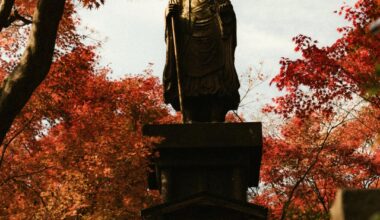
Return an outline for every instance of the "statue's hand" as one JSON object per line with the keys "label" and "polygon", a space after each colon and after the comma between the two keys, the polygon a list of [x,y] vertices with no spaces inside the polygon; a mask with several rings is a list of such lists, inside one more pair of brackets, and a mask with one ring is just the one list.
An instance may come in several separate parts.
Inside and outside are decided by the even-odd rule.
{"label": "statue's hand", "polygon": [[232,4],[229,1],[225,3],[219,5],[219,11],[222,24],[222,37],[223,39],[227,39],[230,37],[234,27],[233,24],[235,18],[234,17],[234,13]]}
{"label": "statue's hand", "polygon": [[168,9],[168,15],[171,16],[177,16],[179,14],[180,10],[180,6],[177,4],[169,4]]}
{"label": "statue's hand", "polygon": [[233,12],[233,8],[232,3],[231,5],[228,1],[228,3],[224,3],[220,5],[220,9],[219,9],[221,14],[226,14],[231,12],[232,10]]}

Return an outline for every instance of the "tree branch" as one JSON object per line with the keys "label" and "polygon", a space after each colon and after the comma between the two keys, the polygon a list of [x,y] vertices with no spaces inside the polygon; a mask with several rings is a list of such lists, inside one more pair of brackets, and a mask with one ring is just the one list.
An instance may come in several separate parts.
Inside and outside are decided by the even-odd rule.
{"label": "tree branch", "polygon": [[40,192],[35,189],[29,184],[22,180],[13,179],[14,182],[22,185],[26,188],[31,190],[40,200],[44,207],[46,207],[46,203],[41,195],[41,192]]}
{"label": "tree branch", "polygon": [[5,27],[9,26],[16,21],[20,21],[23,22],[23,25],[20,26],[31,24],[32,24],[32,20],[25,18],[27,17],[22,16],[18,13],[17,9],[15,9],[12,15],[9,17],[7,26],[5,26]]}
{"label": "tree branch", "polygon": [[28,177],[41,173],[49,169],[51,169],[54,167],[45,167],[39,170],[23,174],[21,174],[9,177],[5,179],[4,179],[0,185],[0,187],[4,185],[8,182],[12,180],[16,180],[17,178]]}
{"label": "tree branch", "polygon": [[5,143],[3,145],[0,158],[0,170],[1,168],[1,167],[3,163],[5,154],[8,147],[13,141],[15,139],[28,127],[33,120],[34,119],[33,117],[17,132]]}
{"label": "tree branch", "polygon": [[0,32],[1,32],[3,28],[9,26],[8,24],[9,18],[11,14],[14,3],[14,0],[1,0],[0,7]]}
{"label": "tree branch", "polygon": [[351,114],[348,112],[339,123],[330,127],[327,131],[326,135],[323,139],[313,161],[311,163],[307,170],[305,172],[298,180],[295,184],[290,192],[287,200],[284,204],[282,211],[281,220],[283,220],[286,218],[287,210],[290,205],[296,190],[297,190],[300,184],[304,181],[311,171],[315,166],[318,163],[320,155],[325,147],[330,136],[333,130],[346,122],[347,117]]}
{"label": "tree branch", "polygon": [[299,185],[304,181],[307,176],[311,171],[317,163],[319,161],[319,157],[321,153],[324,148],[329,136],[330,136],[331,133],[331,129],[327,134],[315,157],[315,158],[308,168],[298,181],[296,182],[291,191],[289,195],[288,199],[285,203],[283,207],[282,212],[281,220],[284,220],[286,217],[287,210],[293,198],[295,192],[298,188]]}
{"label": "tree branch", "polygon": [[313,187],[313,191],[317,194],[318,199],[322,205],[324,209],[325,213],[328,213],[329,211],[328,207],[325,202],[320,190],[319,189],[317,184],[313,177],[311,177],[311,179],[309,181]]}
{"label": "tree branch", "polygon": [[2,143],[7,132],[11,126],[15,118],[30,98],[33,92],[43,80],[49,72],[52,60],[59,23],[63,15],[65,0],[39,0],[33,18],[33,23],[31,33],[28,44],[20,62],[13,71],[3,82],[0,88],[0,143]]}

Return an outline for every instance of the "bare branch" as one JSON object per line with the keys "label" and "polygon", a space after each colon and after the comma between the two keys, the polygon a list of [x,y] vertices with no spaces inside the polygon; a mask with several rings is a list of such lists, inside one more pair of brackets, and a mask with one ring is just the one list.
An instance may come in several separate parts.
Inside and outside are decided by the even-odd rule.
{"label": "bare branch", "polygon": [[232,111],[235,116],[239,119],[239,121],[243,123],[244,121],[238,114],[236,110],[234,110]]}
{"label": "bare branch", "polygon": [[[346,109],[340,106],[340,105],[335,104],[333,105],[339,108],[339,109],[344,111],[345,112],[349,114],[357,120],[357,121],[370,130],[375,133],[377,133],[378,132],[369,126],[364,122],[356,115],[352,113],[353,110],[364,102],[365,100],[362,99],[362,100],[355,104],[354,107],[353,107],[349,110]],[[374,114],[373,117],[375,120],[379,120],[378,119]]]}

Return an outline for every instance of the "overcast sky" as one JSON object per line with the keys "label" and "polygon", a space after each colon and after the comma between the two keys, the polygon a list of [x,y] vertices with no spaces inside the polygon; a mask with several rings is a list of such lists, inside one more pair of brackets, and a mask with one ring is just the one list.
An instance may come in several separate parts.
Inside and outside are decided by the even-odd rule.
{"label": "overcast sky", "polygon": [[[261,61],[264,65],[265,74],[275,75],[280,67],[278,63],[281,57],[287,57],[294,58],[298,56],[294,51],[294,45],[290,39],[299,34],[307,35],[320,42],[321,46],[332,44],[339,36],[335,28],[347,25],[342,17],[334,13],[343,4],[343,0],[231,0],[237,17],[238,29],[238,46],[236,52],[236,68],[239,73],[245,72],[250,66],[257,67]],[[161,76],[165,59],[164,20],[164,10],[167,4],[168,0],[107,0],[105,5],[97,10],[81,10],[80,15],[82,19],[82,24],[95,30],[98,34],[92,34],[93,38],[100,40],[107,39],[99,51],[102,58],[102,64],[108,64],[114,71],[114,76],[122,76],[126,74],[132,74],[141,73],[150,62],[154,64],[154,71],[157,76]],[[351,6],[356,0],[345,0]],[[273,90],[268,88],[268,92],[272,94]]]}

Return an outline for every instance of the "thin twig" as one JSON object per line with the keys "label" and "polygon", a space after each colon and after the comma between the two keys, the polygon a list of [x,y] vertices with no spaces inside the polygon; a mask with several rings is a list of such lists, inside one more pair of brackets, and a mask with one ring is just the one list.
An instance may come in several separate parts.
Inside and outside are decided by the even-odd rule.
{"label": "thin twig", "polygon": [[2,151],[0,159],[0,170],[3,163],[5,154],[7,149],[12,142],[27,128],[33,120],[34,118],[33,116],[23,127],[22,129],[21,129],[17,132],[5,143],[3,145]]}
{"label": "thin twig", "polygon": [[16,180],[18,178],[33,176],[33,175],[41,173],[49,169],[55,168],[53,167],[44,167],[44,168],[39,170],[27,173],[22,174],[9,177],[4,180],[0,185],[0,187],[4,185],[8,182],[12,180]]}
{"label": "thin twig", "polygon": [[313,187],[313,191],[317,194],[318,199],[322,205],[325,212],[326,213],[330,212],[329,211],[329,210],[326,204],[325,203],[324,198],[321,193],[316,182],[315,181],[313,177],[311,177],[311,179],[309,181]]}
{"label": "thin twig", "polygon": [[304,181],[307,176],[318,162],[319,160],[320,155],[325,147],[327,143],[327,141],[331,134],[334,129],[345,123],[347,118],[350,114],[351,113],[347,113],[339,123],[335,125],[330,127],[327,131],[326,135],[322,142],[318,151],[316,154],[315,158],[308,168],[305,172],[295,184],[290,192],[288,199],[285,203],[282,210],[281,220],[284,220],[286,217],[287,210],[290,205],[293,198],[295,192],[298,188],[300,184]]}

